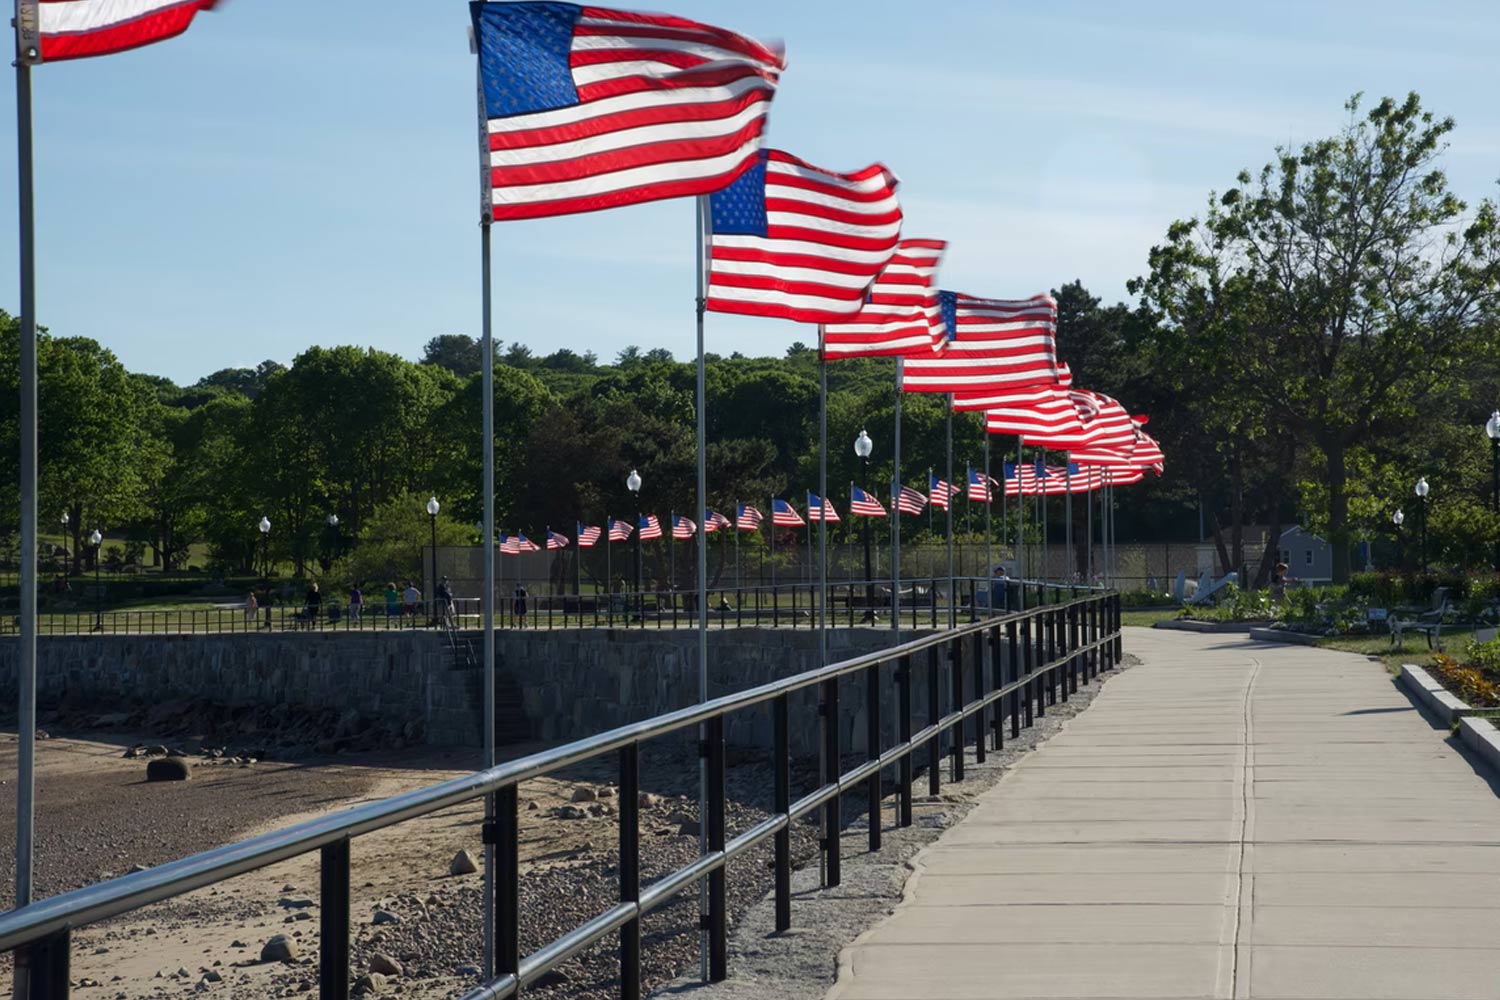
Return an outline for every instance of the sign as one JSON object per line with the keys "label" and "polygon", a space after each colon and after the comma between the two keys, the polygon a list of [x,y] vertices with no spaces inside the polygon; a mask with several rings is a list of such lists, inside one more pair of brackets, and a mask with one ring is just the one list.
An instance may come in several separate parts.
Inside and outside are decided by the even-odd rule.
{"label": "sign", "polygon": [[1383,622],[1388,620],[1389,613],[1387,609],[1383,608],[1376,608],[1372,607],[1367,610],[1367,620],[1370,622]]}

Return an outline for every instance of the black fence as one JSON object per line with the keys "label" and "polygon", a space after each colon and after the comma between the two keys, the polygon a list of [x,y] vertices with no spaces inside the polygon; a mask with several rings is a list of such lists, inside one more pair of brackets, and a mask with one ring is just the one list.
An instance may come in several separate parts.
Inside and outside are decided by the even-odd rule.
{"label": "black fence", "polygon": [[[819,813],[828,832],[819,845],[828,885],[841,880],[841,799],[859,795],[868,808],[870,849],[881,846],[883,801],[895,796],[897,825],[911,825],[916,764],[925,758],[928,792],[939,793],[945,745],[953,780],[963,780],[966,753],[980,759],[1097,676],[1122,657],[1118,594],[1096,591],[1020,612],[992,615],[901,645],[712,700],[445,782],[43,900],[0,916],[0,951],[15,952],[18,998],[57,1000],[68,996],[71,934],[81,927],[313,851],[321,851],[321,936],[319,996],[325,1000],[347,1000],[350,994],[350,846],[352,838],[477,799],[488,798],[484,840],[494,882],[493,913],[473,915],[494,931],[488,942],[495,966],[465,1000],[508,998],[595,942],[618,936],[620,997],[638,1000],[641,989],[641,918],[699,882],[707,881],[705,929],[710,979],[726,978],[728,929],[727,868],[736,858],[764,840],[774,841],[775,924],[781,931],[792,926],[791,825]],[[619,903],[529,954],[520,954],[519,783],[612,755],[618,775]],[[641,745],[695,727],[706,778],[705,847],[695,861],[642,887],[639,806]],[[766,708],[772,715],[773,811],[767,818],[731,839],[726,834],[726,719],[734,713]],[[791,797],[791,726],[819,727],[823,761],[818,788],[794,801]],[[864,761],[846,770],[838,720],[841,680],[857,686],[866,701],[867,747]],[[894,687],[897,737],[886,746],[881,718],[882,693]],[[792,720],[791,695],[816,691],[817,716]],[[925,683],[929,710],[918,729],[912,693]]]}
{"label": "black fence", "polygon": [[[356,605],[326,598],[315,604],[284,603],[271,606],[229,604],[197,608],[47,613],[38,615],[38,633],[44,635],[131,634],[250,634],[268,632],[372,632],[405,629],[478,629],[482,622],[480,598],[460,598],[446,606],[434,601],[388,602],[378,597]],[[646,592],[502,595],[496,605],[497,628],[561,629],[586,627],[665,628],[696,626],[696,592],[658,590]],[[968,620],[991,610],[1018,610],[1086,591],[1087,587],[999,578],[943,577],[902,581],[899,609],[902,620],[913,628],[946,626],[951,615]],[[822,618],[818,583],[797,582],[713,590],[709,594],[709,624],[715,628],[756,626],[816,628]],[[828,619],[829,625],[889,624],[892,611],[890,580],[829,582]],[[16,614],[0,615],[0,634],[15,634],[20,626]]]}

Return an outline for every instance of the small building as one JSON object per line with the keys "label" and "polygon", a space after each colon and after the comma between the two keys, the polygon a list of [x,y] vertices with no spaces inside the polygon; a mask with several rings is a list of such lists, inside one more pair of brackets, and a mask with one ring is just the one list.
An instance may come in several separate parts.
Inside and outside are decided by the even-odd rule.
{"label": "small building", "polygon": [[1298,527],[1292,527],[1282,532],[1279,541],[1279,558],[1289,566],[1289,576],[1302,585],[1332,583],[1332,559],[1331,546],[1322,538],[1311,534]]}

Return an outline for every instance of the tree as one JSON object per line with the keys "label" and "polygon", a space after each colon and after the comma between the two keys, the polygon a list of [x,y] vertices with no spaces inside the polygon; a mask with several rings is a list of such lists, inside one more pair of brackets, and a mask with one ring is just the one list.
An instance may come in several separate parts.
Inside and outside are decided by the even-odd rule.
{"label": "tree", "polygon": [[1278,153],[1254,181],[1247,171],[1208,209],[1203,221],[1176,222],[1150,256],[1150,275],[1131,284],[1163,319],[1162,338],[1210,346],[1222,362],[1202,389],[1221,406],[1250,410],[1250,431],[1280,425],[1321,455],[1326,495],[1320,520],[1333,547],[1335,580],[1348,579],[1348,473],[1349,449],[1410,422],[1449,385],[1454,368],[1473,351],[1492,349],[1500,278],[1500,235],[1495,204],[1487,199],[1471,214],[1454,194],[1437,162],[1454,121],[1434,118],[1414,92],[1401,102],[1385,98],[1361,117],[1358,95],[1346,104],[1351,120],[1338,135]]}
{"label": "tree", "polygon": [[444,368],[461,377],[466,378],[481,371],[482,361],[482,343],[467,335],[457,334],[445,334],[431,338],[424,347],[421,363]]}

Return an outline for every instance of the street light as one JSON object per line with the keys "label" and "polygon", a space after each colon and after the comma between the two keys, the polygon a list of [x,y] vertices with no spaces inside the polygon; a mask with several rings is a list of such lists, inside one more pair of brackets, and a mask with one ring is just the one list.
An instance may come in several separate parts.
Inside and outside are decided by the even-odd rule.
{"label": "street light", "polygon": [[271,523],[267,517],[263,516],[258,523],[258,529],[261,533],[262,539],[262,551],[263,575],[268,578],[270,569],[268,552],[269,534],[271,530]]}
{"label": "street light", "polygon": [[96,621],[92,631],[102,631],[102,592],[100,580],[100,563],[99,554],[103,538],[101,532],[96,528],[89,537],[89,542],[94,550],[95,583],[96,603]]}
{"label": "street light", "polygon": [[1428,519],[1427,498],[1431,488],[1424,476],[1419,478],[1414,487],[1414,492],[1421,504],[1420,508],[1421,516],[1421,539],[1420,546],[1422,571],[1425,575],[1428,571],[1427,550],[1427,525]]}
{"label": "street light", "polygon": [[432,570],[431,585],[428,590],[429,598],[435,593],[437,582],[436,522],[436,517],[440,510],[440,504],[436,497],[432,495],[425,506],[430,519],[431,565]]}
{"label": "street light", "polygon": [[[864,550],[864,571],[866,582],[867,617],[872,621],[874,617],[874,594],[872,560],[870,517],[865,517],[862,531]],[[863,479],[868,483],[868,472],[869,460],[873,450],[873,442],[863,427],[853,445],[856,456],[860,459],[864,472]]]}
{"label": "street light", "polygon": [[642,518],[639,501],[643,480],[636,470],[632,469],[626,480],[627,489],[635,495],[637,509],[636,530],[637,570],[636,577],[638,604],[641,620],[644,621],[643,560],[643,543],[641,537],[641,522]]}
{"label": "street light", "polygon": [[1395,530],[1397,548],[1398,568],[1404,570],[1404,553],[1401,534],[1401,528],[1406,516],[1400,508],[1394,511],[1391,517]]}
{"label": "street light", "polygon": [[[70,516],[66,509],[61,515],[60,520],[61,528],[66,543],[71,541],[69,534]],[[70,544],[67,546],[70,552],[76,547]]]}
{"label": "street light", "polygon": [[339,545],[340,541],[339,530],[340,519],[336,513],[330,513],[327,518],[326,522],[330,529],[333,536],[333,557],[337,558],[339,554]]}

